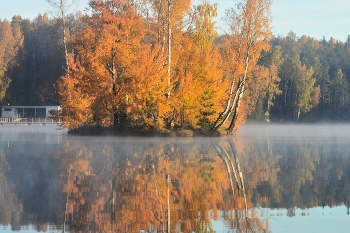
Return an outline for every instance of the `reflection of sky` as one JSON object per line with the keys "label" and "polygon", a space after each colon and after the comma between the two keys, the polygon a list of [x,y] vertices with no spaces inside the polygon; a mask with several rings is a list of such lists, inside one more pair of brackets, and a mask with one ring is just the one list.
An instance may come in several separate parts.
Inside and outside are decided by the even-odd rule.
{"label": "reflection of sky", "polygon": [[[259,209],[259,216],[261,220],[268,219],[269,230],[273,233],[304,233],[321,233],[325,232],[329,233],[334,232],[338,233],[349,232],[350,226],[350,217],[347,213],[347,209],[346,206],[341,206],[332,208],[328,207],[319,207],[303,210],[296,208],[294,217],[287,217],[287,209],[273,209],[263,208]],[[216,232],[232,232],[229,227],[225,226],[221,219],[220,221],[213,221],[213,227]]]}
{"label": "reflection of sky", "polygon": [[[345,206],[338,207],[332,208],[327,207],[323,208],[319,207],[303,211],[297,208],[295,217],[287,217],[286,215],[279,217],[272,217],[268,219],[270,228],[272,232],[285,233],[305,232],[309,233],[332,232],[342,233],[349,232],[350,226],[350,216],[347,215],[347,210]],[[306,214],[306,216],[302,216],[302,212]]]}
{"label": "reflection of sky", "polygon": [[[261,220],[268,219],[269,230],[273,233],[296,233],[294,232],[303,233],[318,233],[327,232],[345,233],[349,232],[350,226],[350,216],[348,215],[346,206],[332,207],[319,207],[303,210],[296,208],[294,217],[287,217],[287,209],[273,209],[263,208],[259,209],[259,216]],[[212,221],[214,230],[219,233],[222,232],[231,232],[233,231],[226,226],[222,220]],[[20,232],[27,233],[32,233],[37,232],[35,226],[26,226],[21,229]],[[5,228],[1,225],[0,230],[1,233],[8,233],[13,232],[10,225]],[[62,232],[62,230],[53,230],[49,226],[47,232],[51,233]]]}
{"label": "reflection of sky", "polygon": [[[318,207],[309,209],[305,209],[303,210],[299,208],[295,208],[295,216],[293,217],[319,217],[326,216],[324,217],[341,216],[348,216],[347,214],[347,210],[346,206],[340,206],[331,208],[327,206],[323,208],[322,207]],[[287,216],[287,210],[285,209],[270,209],[264,208],[260,210],[261,214],[260,216],[264,217],[273,218],[282,218],[286,217],[291,218]]]}

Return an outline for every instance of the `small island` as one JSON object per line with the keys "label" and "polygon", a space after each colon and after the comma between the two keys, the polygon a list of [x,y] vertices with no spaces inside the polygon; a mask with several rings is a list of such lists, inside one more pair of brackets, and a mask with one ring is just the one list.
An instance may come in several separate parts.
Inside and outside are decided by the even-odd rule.
{"label": "small island", "polygon": [[[216,30],[214,18],[217,14],[217,5],[204,1],[190,10],[190,1],[166,5],[154,2],[146,16],[137,10],[147,6],[140,3],[138,7],[122,2],[90,2],[91,14],[82,17],[83,26],[70,37],[70,44],[75,53],[66,53],[65,75],[58,80],[57,87],[62,112],[55,114],[74,134],[93,134],[114,133],[124,135],[200,136],[213,136],[233,133],[244,120],[247,112],[244,99],[249,85],[260,80],[260,75],[255,75],[254,79],[250,78],[257,64],[260,52],[269,50],[272,36],[270,28],[270,11],[271,1],[266,0],[253,3],[244,0],[235,10],[228,11],[227,17],[231,28],[228,34],[219,36]],[[185,22],[186,17],[191,17],[192,23]],[[277,94],[270,91],[270,95]]]}

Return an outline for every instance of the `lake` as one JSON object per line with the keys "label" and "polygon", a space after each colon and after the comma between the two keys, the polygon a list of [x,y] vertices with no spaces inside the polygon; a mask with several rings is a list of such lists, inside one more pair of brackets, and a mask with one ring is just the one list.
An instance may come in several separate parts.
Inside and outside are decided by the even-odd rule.
{"label": "lake", "polygon": [[349,208],[350,204],[350,125],[275,125],[271,124],[259,125],[243,125],[236,135],[217,138],[155,138],[133,137],[97,137],[68,135],[66,130],[59,130],[54,126],[38,126],[0,125],[0,232],[187,232],[349,232],[350,226]]}

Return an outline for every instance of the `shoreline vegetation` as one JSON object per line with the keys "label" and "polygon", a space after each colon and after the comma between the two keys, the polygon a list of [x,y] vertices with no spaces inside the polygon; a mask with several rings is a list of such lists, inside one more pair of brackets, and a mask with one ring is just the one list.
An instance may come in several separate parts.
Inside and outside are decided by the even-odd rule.
{"label": "shoreline vegetation", "polygon": [[176,129],[163,130],[155,129],[149,130],[131,129],[121,130],[117,130],[111,127],[89,126],[85,126],[77,128],[68,130],[68,134],[72,135],[85,136],[83,135],[90,136],[122,136],[145,137],[219,137],[225,134],[222,132],[217,131],[213,132],[208,132],[204,133],[199,131],[187,129],[180,129],[182,128]]}

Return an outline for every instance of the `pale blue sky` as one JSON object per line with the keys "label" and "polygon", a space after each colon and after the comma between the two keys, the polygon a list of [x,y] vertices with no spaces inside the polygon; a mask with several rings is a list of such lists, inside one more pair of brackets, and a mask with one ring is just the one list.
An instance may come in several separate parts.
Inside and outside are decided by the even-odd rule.
{"label": "pale blue sky", "polygon": [[[344,42],[350,34],[350,0],[274,0],[271,11],[273,19],[272,26],[273,35],[286,35],[291,30],[295,32],[298,37],[305,35],[320,39],[324,37],[328,40],[331,36]],[[45,0],[0,0],[0,18],[11,20],[12,16],[18,14],[25,18],[34,19],[38,14],[50,11],[51,7],[47,4]],[[213,0],[210,2],[218,2],[220,16],[224,16],[224,11],[234,5],[235,0]],[[88,0],[79,0],[79,9],[82,10],[87,7]],[[222,21],[218,17],[217,22]]]}

